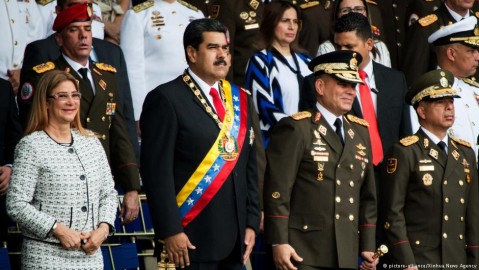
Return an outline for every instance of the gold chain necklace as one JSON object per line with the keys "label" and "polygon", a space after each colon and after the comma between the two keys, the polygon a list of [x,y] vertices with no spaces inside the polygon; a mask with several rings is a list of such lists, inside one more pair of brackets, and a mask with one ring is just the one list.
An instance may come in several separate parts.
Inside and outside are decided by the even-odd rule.
{"label": "gold chain necklace", "polygon": [[[205,108],[206,112],[214,119],[220,129],[223,129],[223,124],[220,120],[220,119],[214,110],[209,106],[207,101],[206,100],[203,96],[202,91],[198,89],[194,82],[192,81],[190,76],[185,71],[182,76],[183,80],[189,87],[191,89],[193,93],[200,102]],[[222,86],[220,82],[219,85],[219,92],[223,105],[225,109],[225,116],[229,119],[231,119],[230,112],[228,106],[226,106],[226,103],[225,94]],[[224,131],[228,133],[229,128]],[[228,120],[227,122],[231,122],[232,121]]]}

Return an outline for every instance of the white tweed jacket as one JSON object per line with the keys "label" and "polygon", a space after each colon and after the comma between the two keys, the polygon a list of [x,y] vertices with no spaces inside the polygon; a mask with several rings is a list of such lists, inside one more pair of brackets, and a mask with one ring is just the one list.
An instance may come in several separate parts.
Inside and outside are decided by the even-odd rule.
{"label": "white tweed jacket", "polygon": [[117,209],[116,192],[109,165],[104,151],[98,139],[94,137],[86,137],[74,130],[72,134],[74,143],[70,146],[60,145],[53,140],[43,131],[37,131],[23,138],[16,147],[11,181],[7,194],[7,210],[9,215],[20,225],[22,232],[25,236],[43,241],[60,243],[50,232],[56,220],[76,231],[88,232],[97,228],[100,223],[105,222],[113,227]]}

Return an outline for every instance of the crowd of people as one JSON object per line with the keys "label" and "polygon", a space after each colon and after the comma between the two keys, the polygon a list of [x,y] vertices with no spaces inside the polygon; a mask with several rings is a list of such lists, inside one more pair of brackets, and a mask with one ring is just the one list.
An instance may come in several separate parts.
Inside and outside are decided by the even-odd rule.
{"label": "crowd of people", "polygon": [[[151,0],[147,1],[103,0],[62,0],[6,1],[0,7],[0,31],[5,39],[0,45],[0,241],[6,243],[10,217],[19,227],[23,235],[21,269],[103,269],[100,245],[115,232],[115,218],[127,225],[139,217],[139,193],[146,193],[155,234],[157,256],[164,246],[170,262],[184,269],[243,269],[258,242],[267,243],[263,250],[255,250],[263,259],[252,260],[252,269],[419,269],[479,265],[479,182],[477,162],[479,150],[479,25],[479,7],[474,0],[205,0]],[[124,194],[117,218],[117,194]],[[384,243],[389,249],[383,258],[384,249],[376,249]]]}

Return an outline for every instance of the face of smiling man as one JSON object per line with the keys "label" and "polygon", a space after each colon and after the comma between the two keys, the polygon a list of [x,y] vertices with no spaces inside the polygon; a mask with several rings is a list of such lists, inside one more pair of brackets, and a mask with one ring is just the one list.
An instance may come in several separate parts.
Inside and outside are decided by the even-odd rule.
{"label": "face of smiling man", "polygon": [[231,62],[231,56],[225,34],[220,32],[203,32],[203,42],[199,45],[197,50],[191,46],[188,46],[187,51],[188,57],[190,62],[189,65],[193,72],[210,85],[213,85],[218,80],[226,78]]}
{"label": "face of smiling man", "polygon": [[316,86],[316,90],[318,95],[318,99],[319,103],[336,116],[340,116],[346,113],[351,110],[353,102],[356,95],[355,87],[354,83],[340,81],[328,75],[324,75],[315,81]]}

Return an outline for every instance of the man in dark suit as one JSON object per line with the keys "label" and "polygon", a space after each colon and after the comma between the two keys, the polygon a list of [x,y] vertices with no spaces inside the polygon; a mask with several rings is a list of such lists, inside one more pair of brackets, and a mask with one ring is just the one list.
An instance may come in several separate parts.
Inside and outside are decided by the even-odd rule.
{"label": "man in dark suit", "polygon": [[454,98],[459,98],[458,94],[452,87],[455,78],[449,71],[438,69],[427,73],[417,79],[412,85],[406,97],[407,102],[415,108],[421,127],[416,134],[405,138],[395,145],[387,155],[385,165],[381,172],[382,215],[385,222],[381,224],[385,229],[385,238],[390,248],[389,253],[392,265],[410,266],[406,269],[447,268],[461,269],[465,266],[475,268],[479,263],[479,190],[475,153],[468,142],[449,136],[447,131],[453,125],[455,118]]}
{"label": "man in dark suit", "polygon": [[309,63],[309,68],[314,72],[317,101],[315,108],[310,111],[303,111],[281,120],[273,131],[270,143],[267,150],[267,167],[264,192],[265,222],[265,233],[267,242],[273,245],[273,258],[278,269],[299,269],[303,270],[324,269],[357,269],[359,253],[365,261],[361,264],[361,269],[373,269],[378,260],[372,257],[375,249],[376,193],[371,154],[371,148],[366,121],[352,115],[345,115],[351,108],[356,94],[355,85],[362,82],[358,73],[358,66],[361,62],[361,55],[354,51],[335,51],[316,58]]}
{"label": "man in dark suit", "polygon": [[[116,73],[118,90],[118,98],[123,108],[125,122],[128,128],[128,134],[135,151],[137,162],[139,162],[139,151],[140,149],[138,141],[137,130],[134,119],[134,114],[129,80],[128,76],[126,63],[122,51],[119,46],[113,44],[97,38],[93,38],[92,47],[92,51],[90,57],[93,62],[101,62],[111,65],[117,69]],[[21,77],[25,76],[25,73],[29,71],[35,66],[42,63],[55,60],[61,56],[60,48],[56,42],[53,34],[46,38],[28,44],[25,50],[24,60],[21,72]],[[56,11],[59,12],[71,5],[77,3],[91,3],[91,0],[58,0],[57,3]],[[22,119],[24,125],[26,120]]]}
{"label": "man in dark suit", "polygon": [[372,48],[372,39],[370,27],[368,20],[360,14],[354,13],[350,13],[341,17],[335,25],[335,38],[334,42],[339,50],[354,50],[359,52],[363,58],[363,62],[359,65],[359,70],[366,87],[357,87],[357,96],[353,105],[351,112],[355,115],[368,121],[370,134],[373,145],[373,164],[376,166],[381,162],[383,153],[401,138],[411,134],[410,113],[410,109],[404,101],[404,97],[407,90],[406,82],[402,73],[386,67],[373,61],[370,57],[370,52]]}
{"label": "man in dark suit", "polygon": [[408,85],[421,75],[426,72],[437,68],[437,60],[432,45],[428,43],[428,37],[433,33],[442,27],[454,23],[470,16],[474,16],[479,17],[479,13],[472,10],[475,1],[471,0],[458,1],[454,0],[445,0],[439,8],[432,13],[420,19],[409,28],[406,39],[406,43],[402,53],[403,59],[401,69],[405,74]]}
{"label": "man in dark suit", "polygon": [[[115,181],[126,191],[122,209],[123,222],[128,223],[138,216],[138,192],[140,188],[139,176],[132,145],[124,121],[122,104],[118,102],[117,79],[114,74],[117,70],[112,66],[101,63],[92,63],[89,59],[92,39],[91,30],[91,18],[88,11],[90,7],[86,4],[76,4],[58,13],[53,28],[56,32],[55,39],[61,49],[62,55],[53,62],[48,62],[35,66],[22,77],[22,87],[17,98],[21,117],[28,119],[31,103],[39,77],[44,73],[54,69],[66,70],[79,80],[80,88],[82,93],[81,106],[81,119],[83,126],[97,133],[109,159]],[[82,71],[86,72],[86,77],[81,73]]]}
{"label": "man in dark suit", "polygon": [[20,139],[22,129],[18,117],[18,113],[15,101],[12,87],[9,81],[0,78],[0,247],[4,241],[6,241],[9,218],[6,212],[5,200],[6,196],[6,192],[9,185],[10,177],[12,171],[11,167],[13,163],[14,153],[15,146]]}
{"label": "man in dark suit", "polygon": [[142,131],[141,172],[151,211],[156,238],[165,241],[169,258],[177,265],[189,269],[241,269],[253,248],[260,221],[256,164],[254,146],[255,142],[251,119],[253,109],[249,92],[221,79],[226,77],[230,63],[229,41],[226,34],[227,30],[220,22],[210,19],[193,20],[184,31],[184,48],[189,67],[183,74],[174,80],[159,86],[146,96],[140,121],[140,126]]}

